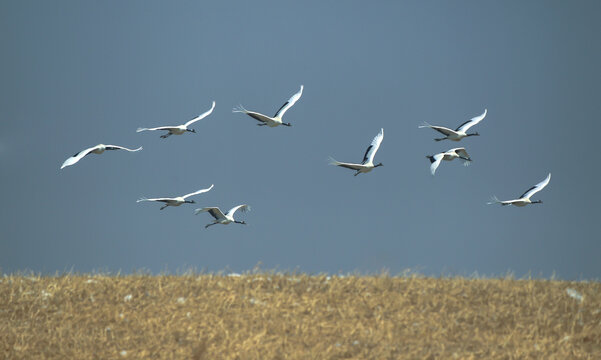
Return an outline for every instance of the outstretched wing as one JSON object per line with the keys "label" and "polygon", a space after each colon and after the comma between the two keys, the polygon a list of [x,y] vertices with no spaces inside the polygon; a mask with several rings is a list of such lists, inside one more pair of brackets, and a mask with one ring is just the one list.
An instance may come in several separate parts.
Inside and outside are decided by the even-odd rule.
{"label": "outstretched wing", "polygon": [[213,184],[208,188],[199,190],[195,192],[187,194],[181,197],[184,198],[184,199],[191,196],[203,193],[210,191],[213,187],[214,186]]}
{"label": "outstretched wing", "polygon": [[486,108],[482,114],[467,121],[459,126],[456,130],[456,131],[461,132],[467,132],[469,128],[477,124],[484,119],[487,113],[487,109]]}
{"label": "outstretched wing", "polygon": [[299,91],[295,94],[284,104],[282,106],[276,113],[273,117],[277,117],[282,118],[285,112],[291,107],[298,101],[302,95],[302,94],[304,87],[302,84]]}
{"label": "outstretched wing", "polygon": [[528,198],[528,199],[536,193],[540,191],[545,187],[546,187],[549,182],[551,177],[551,173],[549,173],[547,177],[542,181],[529,189],[522,195],[521,194],[520,199]]}
{"label": "outstretched wing", "polygon": [[239,210],[243,212],[250,211],[250,206],[245,204],[241,205],[239,205],[234,207],[227,212],[227,216],[233,216],[236,211]]}
{"label": "outstretched wing", "polygon": [[61,167],[62,170],[65,167],[73,165],[79,161],[84,157],[94,150],[98,147],[98,145],[81,151],[75,154],[71,157],[65,160]]}
{"label": "outstretched wing", "polygon": [[203,119],[204,118],[212,113],[215,107],[215,100],[214,102],[213,100],[211,109],[210,109],[202,114],[191,120],[185,123],[185,127],[187,127],[196,122]]}
{"label": "outstretched wing", "polygon": [[460,159],[467,161],[471,161],[471,159],[465,148],[456,148],[449,150],[449,152],[451,151],[458,155]]}
{"label": "outstretched wing", "polygon": [[105,148],[107,150],[124,150],[132,152],[135,152],[143,149],[143,147],[141,145],[139,148],[135,149],[130,149],[125,147],[114,145],[106,145]]}
{"label": "outstretched wing", "polygon": [[362,163],[364,164],[368,162],[373,162],[375,155],[378,150],[383,139],[384,133],[382,128],[380,132],[376,135],[367,149],[364,156]]}
{"label": "outstretched wing", "polygon": [[206,207],[204,208],[200,208],[195,210],[195,214],[197,215],[202,212],[209,212],[210,215],[217,220],[225,220],[226,218],[224,214],[222,212],[218,207]]}
{"label": "outstretched wing", "polygon": [[434,155],[430,158],[431,164],[430,168],[432,176],[433,175],[435,175],[436,170],[444,157],[444,153],[440,153],[435,155]]}

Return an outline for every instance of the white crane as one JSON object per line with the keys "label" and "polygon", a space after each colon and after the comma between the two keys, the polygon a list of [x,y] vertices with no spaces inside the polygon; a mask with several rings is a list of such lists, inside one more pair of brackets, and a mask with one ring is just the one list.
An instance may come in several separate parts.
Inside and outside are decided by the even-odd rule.
{"label": "white crane", "polygon": [[300,85],[300,90],[289,99],[276,113],[272,118],[268,116],[257,112],[247,110],[241,105],[234,107],[232,111],[235,113],[238,112],[244,113],[255,119],[259,121],[258,126],[264,126],[275,127],[279,125],[291,126],[291,123],[282,123],[282,118],[287,110],[291,108],[300,98],[302,94],[304,86]]}
{"label": "white crane", "polygon": [[162,210],[169,206],[179,206],[185,203],[196,203],[192,200],[186,200],[186,198],[203,193],[210,191],[214,187],[213,183],[209,188],[198,190],[198,191],[181,196],[173,198],[146,198],[144,197],[137,200],[137,202],[150,201],[161,202],[166,203],[159,209]]}
{"label": "white crane", "polygon": [[231,223],[246,224],[246,221],[238,221],[234,219],[234,213],[238,210],[245,212],[250,210],[250,206],[245,204],[236,206],[231,209],[225,214],[217,207],[208,207],[200,208],[195,210],[195,214],[197,215],[202,212],[208,212],[215,219],[213,222],[206,225],[205,228],[217,224],[222,224],[226,225]]}
{"label": "white crane", "polygon": [[479,136],[478,132],[467,134],[467,131],[473,126],[477,124],[484,119],[487,113],[487,109],[486,108],[482,114],[469,120],[462,124],[456,129],[452,130],[448,128],[440,126],[433,126],[426,122],[422,125],[417,128],[425,128],[425,127],[433,129],[446,136],[442,138],[437,138],[433,140],[438,141],[448,139],[454,141],[459,141],[465,137],[472,136]]}
{"label": "white crane", "polygon": [[142,150],[142,146],[136,149],[130,149],[125,147],[114,145],[109,145],[99,144],[95,146],[81,151],[77,153],[71,157],[65,160],[61,167],[62,170],[65,167],[73,165],[89,154],[93,153],[96,154],[102,154],[106,150],[125,150],[130,152],[134,152]]}
{"label": "white crane", "polygon": [[166,138],[172,135],[181,135],[185,133],[185,132],[189,132],[196,133],[195,129],[189,129],[188,127],[194,123],[205,118],[206,117],[211,114],[215,107],[215,101],[213,101],[212,106],[209,110],[194,118],[182,125],[174,126],[164,126],[152,128],[137,128],[136,132],[148,131],[163,130],[169,131],[167,133],[160,136],[162,138]]}
{"label": "white crane", "polygon": [[440,164],[442,160],[451,161],[457,158],[464,160],[464,166],[468,166],[472,160],[464,148],[454,148],[445,152],[439,153],[432,156],[426,156],[431,162],[430,170],[433,176],[436,170]]}
{"label": "white crane", "polygon": [[507,205],[512,205],[516,206],[521,207],[525,206],[529,204],[538,204],[543,202],[541,200],[531,201],[530,198],[536,193],[540,191],[547,186],[549,182],[551,177],[551,173],[549,173],[547,177],[542,181],[529,189],[517,199],[513,200],[509,200],[503,201],[499,200],[496,196],[493,196],[491,202],[488,202],[488,204],[500,204],[504,206]]}
{"label": "white crane", "polygon": [[334,159],[330,157],[330,164],[354,170],[356,170],[354,176],[356,176],[360,173],[367,173],[371,171],[375,167],[383,166],[382,162],[374,165],[373,161],[376,153],[378,150],[383,139],[384,134],[383,127],[380,132],[376,135],[367,149],[364,156],[362,163],[358,164],[352,163],[347,163],[339,162]]}

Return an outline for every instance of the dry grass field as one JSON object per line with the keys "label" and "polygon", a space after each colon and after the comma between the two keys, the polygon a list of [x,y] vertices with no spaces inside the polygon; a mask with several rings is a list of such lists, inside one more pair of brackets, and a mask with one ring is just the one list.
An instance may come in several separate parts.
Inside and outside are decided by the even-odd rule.
{"label": "dry grass field", "polygon": [[445,278],[370,276],[337,276],[266,273],[237,276],[199,274],[172,276],[131,275],[127,276],[87,275],[68,275],[49,277],[13,275],[0,278],[0,359],[384,359],[601,359],[601,284],[597,282],[571,282],[539,280]]}

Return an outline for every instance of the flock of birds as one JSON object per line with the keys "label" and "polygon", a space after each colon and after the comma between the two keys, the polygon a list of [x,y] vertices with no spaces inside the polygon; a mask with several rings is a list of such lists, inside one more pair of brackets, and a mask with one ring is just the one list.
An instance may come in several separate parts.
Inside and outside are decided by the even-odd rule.
{"label": "flock of birds", "polygon": [[[258,121],[258,126],[275,127],[281,125],[290,127],[291,123],[284,123],[282,119],[285,113],[301,98],[304,88],[301,84],[300,90],[287,100],[272,117],[254,111],[250,111],[239,105],[233,109],[233,113],[243,113]],[[329,164],[353,170],[355,177],[361,173],[367,173],[375,168],[383,165],[382,163],[374,164],[374,158],[384,138],[384,129],[382,128],[369,145],[361,163],[354,163],[340,162],[332,158]],[[479,136],[479,133],[468,133],[469,129],[483,120],[487,114],[486,108],[482,114],[467,121],[454,130],[445,127],[432,125],[425,123],[418,128],[430,128],[445,136],[433,139],[437,141],[447,140],[458,141],[471,136]],[[213,222],[206,225],[205,228],[217,224],[222,224],[226,225],[231,223],[246,224],[246,222],[234,220],[235,211],[249,211],[251,207],[243,203],[232,208],[225,214],[217,207],[205,207],[194,210],[196,215],[207,212],[214,218]],[[181,125],[173,126],[163,126],[151,128],[138,128],[135,132],[152,131],[167,131],[159,137],[165,139],[172,135],[181,135],[187,132],[196,133],[190,126],[210,115],[216,106],[214,100],[210,109],[198,116]],[[501,201],[495,195],[488,204],[514,205],[520,207],[530,204],[542,203],[541,199],[532,202],[531,197],[548,185],[551,177],[550,172],[544,180],[527,190],[518,199]],[[427,156],[431,164],[430,169],[433,176],[442,161],[451,161],[458,158],[464,161],[464,165],[469,165],[472,160],[465,148],[459,147],[443,152]],[[101,154],[107,150],[125,150],[129,152],[137,152],[143,148],[131,149],[121,146],[99,144],[79,152],[65,160],[61,167],[61,169],[75,164],[89,154]],[[163,203],[162,210],[170,206],[179,206],[186,203],[194,204],[195,200],[187,200],[187,198],[210,191],[214,185],[185,195],[172,198],[163,197],[157,198],[139,198],[137,202],[153,201]]]}
{"label": "flock of birds", "polygon": [[[466,137],[475,136],[479,136],[479,133],[467,133],[470,128],[476,125],[486,117],[487,113],[487,108],[483,113],[465,122],[454,130],[445,127],[432,125],[425,123],[417,128],[430,128],[444,135],[444,137],[433,139],[436,141],[448,140],[455,141],[459,141]],[[535,194],[543,189],[550,181],[551,175],[550,172],[545,179],[532,187],[525,192],[517,199],[501,201],[495,195],[488,204],[500,204],[504,206],[511,205],[522,207],[531,204],[541,204],[541,200],[533,201],[529,199]],[[430,169],[433,176],[442,160],[451,161],[457,158],[464,160],[464,165],[467,166],[472,161],[464,147],[451,149],[445,152],[427,156],[431,163]]]}

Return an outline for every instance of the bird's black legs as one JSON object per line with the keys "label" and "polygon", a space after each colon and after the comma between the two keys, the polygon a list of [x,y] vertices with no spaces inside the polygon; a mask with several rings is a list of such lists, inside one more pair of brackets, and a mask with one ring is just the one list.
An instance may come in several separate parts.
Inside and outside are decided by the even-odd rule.
{"label": "bird's black legs", "polygon": [[207,224],[205,227],[205,229],[206,229],[211,226],[216,224],[218,223],[209,223],[211,224]]}
{"label": "bird's black legs", "polygon": [[257,126],[264,126],[268,124],[265,123],[258,123]]}
{"label": "bird's black legs", "polygon": [[168,205],[166,205],[168,204],[164,205],[159,209],[161,210],[165,209]]}
{"label": "bird's black legs", "polygon": [[434,140],[438,142],[439,141],[445,140],[447,138],[435,138]]}
{"label": "bird's black legs", "polygon": [[167,132],[169,133],[160,136],[160,138],[163,138],[164,139],[170,136],[171,134],[171,132]]}

